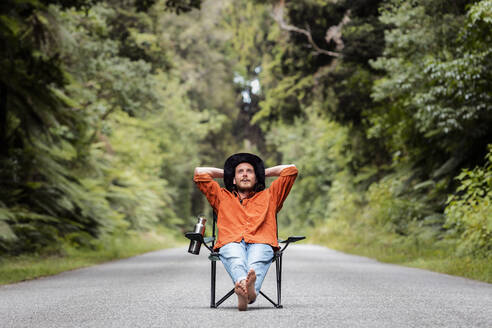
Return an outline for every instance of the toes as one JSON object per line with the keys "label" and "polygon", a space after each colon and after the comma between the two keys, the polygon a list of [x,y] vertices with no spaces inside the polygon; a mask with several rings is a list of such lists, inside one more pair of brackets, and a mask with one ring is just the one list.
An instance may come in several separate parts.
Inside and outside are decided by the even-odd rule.
{"label": "toes", "polygon": [[256,274],[254,270],[252,268],[248,273],[247,277],[246,281],[247,279],[247,285],[249,285],[255,282],[256,280]]}
{"label": "toes", "polygon": [[235,291],[238,297],[238,310],[243,311],[247,310],[248,301],[248,297],[247,290],[245,287],[245,282],[244,280],[235,284]]}
{"label": "toes", "polygon": [[247,293],[247,287],[246,283],[245,283],[241,285],[241,289],[246,293]]}
{"label": "toes", "polygon": [[248,284],[251,280],[255,280],[256,278],[256,274],[254,270],[255,269],[250,269],[247,275],[247,282]]}
{"label": "toes", "polygon": [[238,294],[242,294],[242,296],[246,296],[247,294],[247,288],[244,280],[240,282],[237,282],[235,285],[235,292]]}
{"label": "toes", "polygon": [[248,292],[248,299],[249,303],[251,303],[255,301],[257,295],[255,290],[256,274],[254,270],[255,269],[250,269],[247,275],[246,284]]}

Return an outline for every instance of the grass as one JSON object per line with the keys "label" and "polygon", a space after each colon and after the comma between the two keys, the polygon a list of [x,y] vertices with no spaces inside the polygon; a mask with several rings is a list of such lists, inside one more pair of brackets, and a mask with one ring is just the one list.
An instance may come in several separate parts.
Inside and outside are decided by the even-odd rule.
{"label": "grass", "polygon": [[420,241],[413,238],[397,236],[383,231],[365,230],[355,227],[336,227],[323,224],[308,232],[310,242],[326,246],[344,252],[373,258],[379,261],[424,269],[486,282],[492,283],[492,260],[488,258],[475,258],[468,256],[456,256],[453,244],[439,243],[431,239],[426,242]]}
{"label": "grass", "polygon": [[108,239],[100,241],[93,249],[77,249],[69,247],[64,247],[62,251],[54,255],[25,255],[14,257],[1,258],[0,263],[0,285],[13,283],[56,274],[66,271],[89,266],[105,262],[129,257],[148,252],[179,245],[176,237],[165,231],[161,231],[158,233],[154,232],[144,233],[137,233],[127,236]]}
{"label": "grass", "polygon": [[437,258],[417,259],[411,260],[403,264],[410,266],[434,271],[468,278],[482,281],[492,283],[492,264],[490,259],[477,259],[468,257],[462,258],[455,258],[452,257],[448,258]]}

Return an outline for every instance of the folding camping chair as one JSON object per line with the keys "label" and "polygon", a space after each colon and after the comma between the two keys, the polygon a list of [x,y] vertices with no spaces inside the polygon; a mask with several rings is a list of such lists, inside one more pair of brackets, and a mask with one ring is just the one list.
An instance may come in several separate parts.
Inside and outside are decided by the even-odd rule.
{"label": "folding camping chair", "polygon": [[[211,295],[210,308],[216,308],[231,296],[234,292],[234,287],[224,296],[220,300],[216,302],[216,262],[220,261],[219,254],[213,250],[216,238],[216,226],[217,216],[215,212],[213,212],[213,220],[212,237],[203,237],[200,233],[188,232],[184,235],[189,239],[201,242],[210,252],[209,259],[211,262]],[[276,265],[277,302],[275,302],[260,290],[260,294],[268,300],[274,307],[279,309],[283,307],[281,303],[281,293],[282,271],[282,257],[283,253],[290,243],[293,243],[305,239],[305,236],[291,236],[286,240],[278,240],[279,243],[285,244],[283,247],[275,252],[272,260]],[[277,239],[278,237],[278,227],[277,229]]]}

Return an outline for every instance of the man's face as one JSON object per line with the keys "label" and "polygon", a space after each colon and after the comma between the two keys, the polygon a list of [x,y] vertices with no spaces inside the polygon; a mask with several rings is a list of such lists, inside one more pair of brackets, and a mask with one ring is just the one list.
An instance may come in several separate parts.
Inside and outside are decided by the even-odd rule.
{"label": "man's face", "polygon": [[250,163],[241,163],[235,167],[235,176],[233,182],[237,187],[239,191],[244,192],[252,191],[256,183],[256,177],[255,173],[254,168]]}

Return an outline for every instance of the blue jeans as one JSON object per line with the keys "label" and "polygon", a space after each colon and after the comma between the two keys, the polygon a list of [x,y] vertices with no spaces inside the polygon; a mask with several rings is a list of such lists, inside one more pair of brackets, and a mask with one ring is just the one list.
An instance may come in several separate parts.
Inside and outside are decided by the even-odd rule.
{"label": "blue jeans", "polygon": [[229,243],[221,247],[219,251],[220,258],[226,270],[231,277],[234,283],[238,282],[245,279],[250,268],[253,268],[256,274],[255,290],[258,296],[262,284],[268,270],[272,262],[274,253],[272,248],[269,244],[247,243],[243,240],[239,243],[235,242]]}

